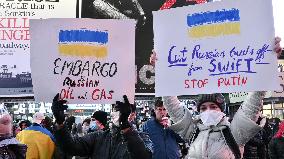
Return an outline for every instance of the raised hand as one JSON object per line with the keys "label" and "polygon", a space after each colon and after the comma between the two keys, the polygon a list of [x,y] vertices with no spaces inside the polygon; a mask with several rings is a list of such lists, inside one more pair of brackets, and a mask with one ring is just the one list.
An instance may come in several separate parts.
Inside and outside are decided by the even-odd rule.
{"label": "raised hand", "polygon": [[135,106],[132,104],[130,104],[128,99],[126,95],[123,96],[124,100],[124,103],[119,101],[116,101],[115,110],[120,112],[119,120],[119,124],[121,128],[121,129],[125,129],[130,127],[130,125],[128,121],[128,118],[131,112],[135,111]]}
{"label": "raised hand", "polygon": [[66,105],[67,101],[65,100],[59,100],[59,94],[58,94],[54,97],[53,101],[52,106],[51,108],[57,124],[63,124],[64,120],[65,122],[64,110],[67,110],[68,106]]}

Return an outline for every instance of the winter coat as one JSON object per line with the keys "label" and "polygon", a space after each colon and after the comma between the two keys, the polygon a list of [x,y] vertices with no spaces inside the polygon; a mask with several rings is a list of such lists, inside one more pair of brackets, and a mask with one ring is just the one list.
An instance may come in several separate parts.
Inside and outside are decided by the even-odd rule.
{"label": "winter coat", "polygon": [[15,138],[9,137],[11,138],[0,138],[0,159],[25,159],[26,156],[27,146],[23,144],[20,144]]}
{"label": "winter coat", "polygon": [[234,159],[235,157],[231,149],[227,145],[223,134],[221,130],[225,129],[226,125],[229,126],[234,139],[240,148],[242,155],[244,145],[262,128],[255,123],[257,117],[256,116],[257,112],[261,109],[260,106],[265,93],[263,92],[255,92],[250,94],[240,107],[236,113],[231,123],[229,123],[227,118],[225,118],[216,126],[208,127],[202,124],[201,120],[194,121],[189,110],[185,106],[181,106],[179,101],[178,101],[177,97],[164,97],[164,105],[168,111],[171,118],[175,123],[175,124],[171,126],[171,129],[178,133],[185,139],[189,139],[194,131],[196,125],[200,131],[197,137],[191,145],[188,154],[187,158],[194,159]]}
{"label": "winter coat", "polygon": [[152,119],[148,121],[143,125],[142,126],[142,131],[148,134],[150,138],[153,143],[153,159],[179,159],[180,157],[179,148],[177,142],[183,142],[183,141],[173,130],[169,129],[164,129],[162,126],[156,119],[152,118]]}
{"label": "winter coat", "polygon": [[244,159],[267,159],[268,157],[268,145],[271,138],[271,129],[268,127],[265,129],[260,130],[248,143],[247,142],[244,148]]}
{"label": "winter coat", "polygon": [[27,145],[28,146],[27,155],[26,153],[27,159],[41,158],[39,159],[51,159],[53,155],[55,148],[55,139],[53,135],[45,128],[38,124],[34,123],[33,125],[23,130],[19,133],[17,134],[16,138],[22,143]]}
{"label": "winter coat", "polygon": [[284,159],[284,137],[280,137],[282,138],[274,138],[270,141],[269,146],[269,153],[270,159]]}
{"label": "winter coat", "polygon": [[144,134],[140,134],[132,128],[129,131],[122,135],[118,129],[113,128],[112,131],[108,130],[104,131],[99,131],[87,134],[82,137],[72,137],[66,128],[67,127],[62,127],[64,128],[58,129],[55,133],[55,137],[57,142],[59,146],[64,152],[69,154],[75,156],[89,157],[93,159],[147,159],[151,158],[152,150],[152,143],[149,138],[149,137]]}

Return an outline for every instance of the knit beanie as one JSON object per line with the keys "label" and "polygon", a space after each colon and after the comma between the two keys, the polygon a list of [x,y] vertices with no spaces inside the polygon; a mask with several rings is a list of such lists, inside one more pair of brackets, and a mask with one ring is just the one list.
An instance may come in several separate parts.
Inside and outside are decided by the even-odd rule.
{"label": "knit beanie", "polygon": [[107,120],[107,113],[103,111],[97,111],[93,113],[92,118],[94,118],[104,125],[106,128]]}
{"label": "knit beanie", "polygon": [[12,133],[12,119],[7,110],[5,106],[0,104],[0,136],[5,135],[11,135]]}
{"label": "knit beanie", "polygon": [[212,102],[218,105],[222,112],[224,110],[225,104],[225,100],[224,96],[220,93],[216,93],[214,94],[203,94],[199,95],[197,105],[197,111],[200,112],[200,107],[203,103],[208,102]]}

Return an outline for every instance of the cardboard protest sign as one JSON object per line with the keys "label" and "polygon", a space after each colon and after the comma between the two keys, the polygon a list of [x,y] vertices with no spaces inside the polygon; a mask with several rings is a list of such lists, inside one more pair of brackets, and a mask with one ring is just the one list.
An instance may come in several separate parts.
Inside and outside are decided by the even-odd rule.
{"label": "cardboard protest sign", "polygon": [[104,103],[111,104],[118,100],[122,100],[122,95],[127,95],[130,101],[134,102],[135,76],[135,66],[134,62],[135,42],[135,24],[133,20],[113,20],[91,19],[50,19],[46,20],[31,20],[31,63],[33,83],[36,101],[51,102],[56,93],[60,93],[60,97],[69,101],[69,103],[77,103],[81,104],[86,103]]}
{"label": "cardboard protest sign", "polygon": [[[185,7],[162,11],[154,12],[154,25],[155,49],[158,59],[156,66],[156,96],[177,95],[205,94],[218,92],[225,93],[230,92],[276,90],[278,89],[279,82],[277,70],[277,60],[276,55],[273,51],[274,41],[274,33],[272,7],[271,1],[261,0],[256,3],[252,0],[238,0],[234,1],[227,1],[215,2]],[[174,32],[171,28],[175,28]]]}
{"label": "cardboard protest sign", "polygon": [[64,0],[5,0],[1,0],[0,5],[0,96],[13,96],[11,97],[20,96],[32,96],[33,92],[30,63],[30,40],[29,21],[30,19],[51,18],[76,18],[76,1]]}

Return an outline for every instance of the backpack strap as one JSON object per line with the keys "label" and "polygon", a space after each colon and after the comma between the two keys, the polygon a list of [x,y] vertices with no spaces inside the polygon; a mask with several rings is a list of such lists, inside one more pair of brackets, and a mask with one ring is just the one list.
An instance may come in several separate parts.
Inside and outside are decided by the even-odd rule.
{"label": "backpack strap", "polygon": [[239,147],[239,146],[236,142],[233,136],[229,127],[227,125],[226,128],[222,130],[222,132],[224,136],[226,142],[229,147],[233,153],[236,159],[241,159],[241,153]]}
{"label": "backpack strap", "polygon": [[[224,136],[226,142],[229,147],[233,153],[235,157],[235,159],[241,159],[241,153],[239,147],[234,138],[229,127],[230,126],[226,126],[226,128],[222,130],[222,132]],[[198,135],[200,131],[198,128],[196,128],[194,133],[191,139],[190,140],[190,145],[194,142]]]}
{"label": "backpack strap", "polygon": [[194,131],[191,136],[189,140],[189,146],[194,142],[198,135],[200,131],[196,125],[196,129],[195,127]]}

